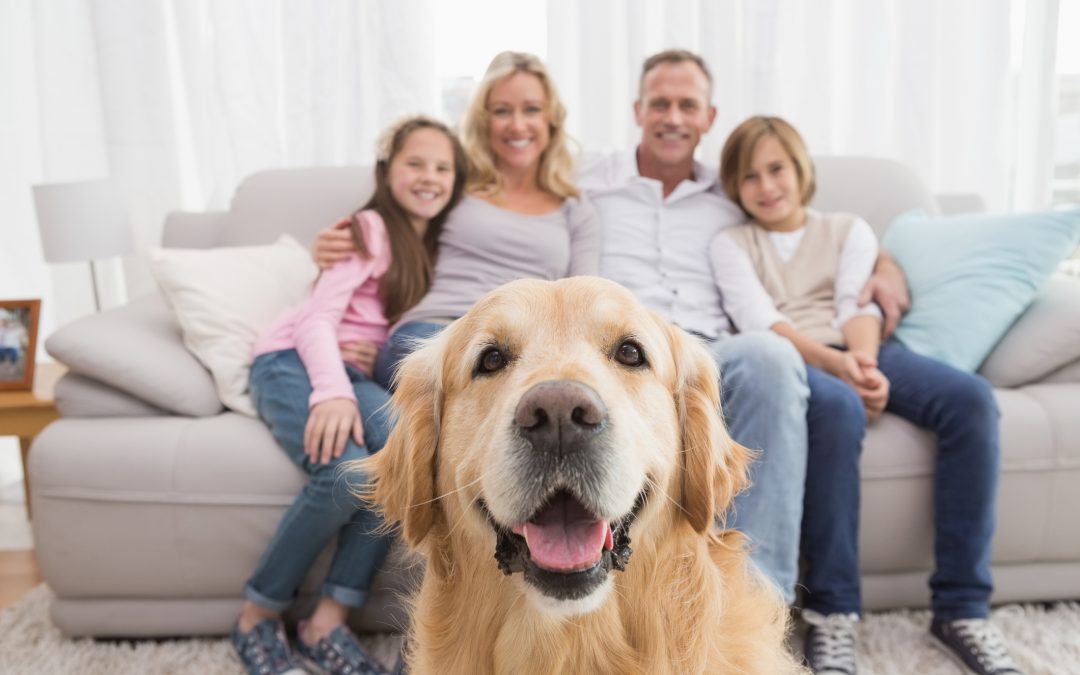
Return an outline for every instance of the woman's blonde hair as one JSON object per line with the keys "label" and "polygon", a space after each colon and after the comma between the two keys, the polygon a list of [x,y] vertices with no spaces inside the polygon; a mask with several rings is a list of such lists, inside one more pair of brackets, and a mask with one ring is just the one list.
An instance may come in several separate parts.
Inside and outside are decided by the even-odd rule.
{"label": "woman's blonde hair", "polygon": [[504,51],[495,56],[472,98],[461,124],[462,141],[469,161],[468,191],[487,196],[498,194],[504,188],[502,177],[496,169],[490,141],[490,115],[487,105],[492,88],[498,83],[517,73],[525,73],[536,76],[545,91],[550,142],[541,155],[537,179],[539,188],[562,199],[579,196],[573,180],[574,158],[569,148],[570,140],[565,131],[566,110],[559,98],[555,85],[544,65],[536,56],[527,53]]}
{"label": "woman's blonde hair", "polygon": [[780,117],[770,116],[754,116],[739,124],[726,140],[720,156],[720,183],[728,197],[745,210],[739,196],[739,186],[749,172],[754,152],[757,146],[764,138],[775,137],[795,164],[802,205],[809,203],[816,189],[814,168],[805,143],[800,134],[787,122]]}

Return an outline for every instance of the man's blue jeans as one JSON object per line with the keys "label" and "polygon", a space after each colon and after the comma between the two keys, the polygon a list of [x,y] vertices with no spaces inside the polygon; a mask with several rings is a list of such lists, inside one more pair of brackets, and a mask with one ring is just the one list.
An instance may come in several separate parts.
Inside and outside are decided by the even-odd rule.
{"label": "man's blue jeans", "polygon": [[362,474],[339,471],[343,463],[364,458],[381,449],[385,443],[390,429],[388,393],[353,367],[345,365],[357,399],[364,431],[364,445],[357,444],[351,437],[342,455],[325,465],[312,463],[304,452],[304,430],[309,414],[308,402],[312,389],[307,372],[295,348],[261,355],[255,359],[250,373],[251,392],[256,409],[290,459],[310,476],[309,481],[286,512],[255,571],[245,587],[245,597],[259,606],[278,611],[288,608],[315,559],[336,534],[339,540],[321,593],[348,606],[359,607],[365,602],[373,575],[389,549],[390,538],[377,532],[383,521],[359,502],[353,491],[367,480]]}
{"label": "man's blue jeans", "polygon": [[807,402],[809,394],[803,360],[792,344],[778,335],[763,331],[746,333],[714,340],[709,347],[720,369],[723,415],[731,436],[741,444],[760,453],[750,470],[752,486],[737,496],[728,518],[728,525],[745,533],[750,539],[752,561],[779,589],[788,603],[793,602],[798,573],[799,541],[807,463]]}

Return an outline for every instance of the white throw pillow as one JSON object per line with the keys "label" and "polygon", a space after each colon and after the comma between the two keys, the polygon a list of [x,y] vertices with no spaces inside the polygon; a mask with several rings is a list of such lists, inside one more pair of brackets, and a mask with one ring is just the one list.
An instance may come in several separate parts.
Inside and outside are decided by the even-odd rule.
{"label": "white throw pillow", "polygon": [[232,410],[253,416],[257,414],[248,394],[248,379],[254,341],[284,310],[304,299],[318,271],[308,251],[293,238],[283,234],[276,243],[269,245],[204,249],[150,249],[150,260],[153,273],[181,328],[185,345],[212,374],[221,401]]}

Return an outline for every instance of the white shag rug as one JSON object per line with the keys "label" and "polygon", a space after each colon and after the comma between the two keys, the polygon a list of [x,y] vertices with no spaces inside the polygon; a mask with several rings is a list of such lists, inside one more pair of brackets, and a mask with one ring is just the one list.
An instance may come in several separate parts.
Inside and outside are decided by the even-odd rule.
{"label": "white shag rug", "polygon": [[[42,584],[29,592],[22,600],[0,612],[0,674],[95,675],[245,675],[227,639],[113,641],[73,640],[64,638],[48,619],[48,606],[53,594]],[[1031,605],[1009,605],[993,611],[993,619],[1005,636],[1015,660],[1031,675],[1080,675],[1080,603],[1058,603],[1046,607]],[[860,675],[954,675],[960,672],[952,662],[927,643],[928,611],[901,611],[871,614],[861,623],[859,663]],[[401,641],[393,636],[361,636],[376,657],[389,665],[395,658]]]}

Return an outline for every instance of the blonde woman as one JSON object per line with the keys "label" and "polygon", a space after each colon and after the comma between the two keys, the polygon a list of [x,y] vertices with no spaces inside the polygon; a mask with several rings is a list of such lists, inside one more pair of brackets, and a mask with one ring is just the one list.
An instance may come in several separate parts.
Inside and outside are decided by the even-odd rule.
{"label": "blonde woman", "polygon": [[[389,387],[398,363],[412,348],[418,338],[431,337],[468,310],[476,300],[503,283],[522,278],[556,279],[599,272],[599,234],[595,212],[582,198],[573,181],[574,163],[564,125],[566,113],[550,75],[537,57],[527,53],[505,52],[496,55],[476,90],[459,129],[470,165],[465,198],[451,213],[442,230],[433,281],[428,294],[399,320],[385,346],[380,350],[374,369],[375,381]],[[321,266],[332,263],[352,246],[347,234],[334,227],[319,234],[314,253]],[[366,345],[342,345],[346,356],[361,363]]]}

